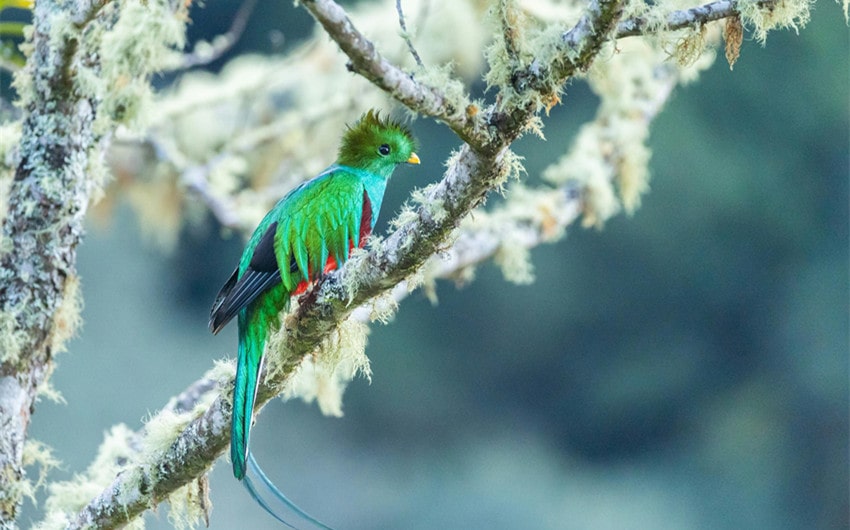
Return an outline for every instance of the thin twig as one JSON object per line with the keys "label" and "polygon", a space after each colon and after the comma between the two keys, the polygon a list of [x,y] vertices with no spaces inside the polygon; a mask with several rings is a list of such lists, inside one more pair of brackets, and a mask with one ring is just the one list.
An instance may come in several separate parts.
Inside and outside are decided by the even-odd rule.
{"label": "thin twig", "polygon": [[187,157],[171,142],[164,140],[162,136],[150,135],[146,140],[152,147],[156,157],[161,161],[170,164],[180,175],[179,180],[186,188],[190,192],[200,199],[223,227],[245,231],[251,229],[240,218],[237,208],[230,197],[223,197],[213,192],[210,187],[209,176],[212,171],[227,155],[221,154],[214,156],[205,163],[201,164],[194,163]]}
{"label": "thin twig", "polygon": [[520,48],[518,36],[519,29],[518,12],[514,0],[500,0],[497,6],[505,48],[508,55],[513,61],[518,61],[520,57]]}
{"label": "thin twig", "polygon": [[173,70],[179,70],[188,69],[193,67],[206,65],[218,59],[233,47],[239,40],[244,32],[248,21],[257,3],[257,0],[244,0],[237,12],[228,31],[223,34],[216,37],[210,41],[210,48],[201,53],[196,45],[194,52],[184,54],[182,59],[179,63]]}
{"label": "thin twig", "polygon": [[322,26],[328,34],[340,47],[350,60],[349,68],[362,76],[409,108],[414,109],[421,114],[439,119],[445,123],[462,139],[472,145],[481,145],[488,140],[480,131],[487,129],[464,112],[470,102],[468,95],[459,100],[451,99],[440,89],[415,80],[408,74],[382,56],[371,41],[364,36],[354,25],[343,8],[333,0],[311,0],[301,3]]}
{"label": "thin twig", "polygon": [[210,189],[208,177],[214,162],[206,165],[194,165],[189,167],[181,173],[180,181],[184,183],[189,191],[193,193],[201,199],[222,226],[226,228],[245,231],[249,229],[238,214],[238,210],[229,197],[223,197],[216,194]]}
{"label": "thin twig", "polygon": [[418,53],[413,44],[407,29],[401,4],[401,0],[396,0],[396,7],[399,19],[399,24],[402,31],[402,36],[406,43],[412,56],[419,67],[424,67],[423,63]]}

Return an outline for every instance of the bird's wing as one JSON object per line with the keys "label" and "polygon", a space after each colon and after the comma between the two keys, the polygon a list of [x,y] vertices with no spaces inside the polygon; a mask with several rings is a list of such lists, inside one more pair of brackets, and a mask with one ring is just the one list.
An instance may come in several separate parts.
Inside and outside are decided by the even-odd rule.
{"label": "bird's wing", "polygon": [[[371,204],[360,174],[336,166],[294,189],[269,212],[273,219],[254,247],[249,261],[242,274],[236,269],[221,289],[212,307],[209,324],[210,330],[215,334],[243,309],[261,294],[282,281],[288,292],[293,292],[300,281],[310,280],[323,271],[330,255],[340,264],[347,260],[350,247],[359,245],[371,231],[372,217]],[[281,270],[278,263],[289,263],[285,270]]]}
{"label": "bird's wing", "polygon": [[371,231],[371,202],[369,208],[368,215],[364,215],[364,200],[369,200],[361,176],[344,168],[335,168],[301,188],[284,207],[279,218],[281,224],[276,234],[274,249],[278,262],[295,262],[296,268],[281,274],[285,286],[291,291],[299,282],[313,279],[324,270],[329,257],[335,258],[337,264],[341,264],[347,260],[351,246],[359,246],[361,239],[361,225],[364,218]]}
{"label": "bird's wing", "polygon": [[[212,307],[209,324],[209,328],[214,334],[221,330],[240,310],[252,302],[261,294],[281,281],[279,269],[274,253],[274,241],[278,223],[273,221],[263,234],[251,255],[250,261],[244,273],[240,276],[238,267],[220,290]],[[294,268],[296,263],[292,262],[290,268]]]}

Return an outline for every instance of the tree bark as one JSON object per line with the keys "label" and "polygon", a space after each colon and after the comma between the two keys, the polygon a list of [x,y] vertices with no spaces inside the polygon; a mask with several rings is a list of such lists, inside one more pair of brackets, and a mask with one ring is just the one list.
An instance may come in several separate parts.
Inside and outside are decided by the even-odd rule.
{"label": "tree bark", "polygon": [[4,334],[0,368],[0,523],[5,527],[13,526],[22,496],[28,489],[22,464],[23,449],[35,397],[53,369],[53,356],[66,338],[74,332],[76,295],[76,248],[83,234],[82,222],[94,187],[87,177],[90,150],[96,141],[92,129],[95,110],[94,102],[74,92],[67,60],[75,51],[76,41],[56,38],[53,15],[58,7],[50,2],[38,2],[33,11],[33,52],[27,63],[27,72],[32,82],[24,119],[16,172],[9,193],[8,211],[2,227],[2,254],[0,258],[0,320]]}

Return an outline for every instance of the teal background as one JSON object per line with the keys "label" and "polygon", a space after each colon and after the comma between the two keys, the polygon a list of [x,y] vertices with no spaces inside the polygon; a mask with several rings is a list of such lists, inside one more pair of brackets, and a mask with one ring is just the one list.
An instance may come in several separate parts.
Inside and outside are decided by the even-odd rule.
{"label": "teal background", "polygon": [[[343,419],[323,418],[314,405],[274,402],[260,415],[253,438],[253,451],[270,476],[300,506],[338,529],[468,528],[473,529],[848,529],[848,105],[848,31],[837,3],[820,2],[805,30],[770,33],[766,47],[747,39],[734,72],[720,59],[696,84],[678,90],[652,128],[652,190],[634,217],[617,216],[601,231],[572,227],[566,240],[532,251],[537,282],[521,287],[506,283],[493,265],[482,266],[475,281],[463,289],[441,282],[436,308],[418,293],[403,303],[394,323],[374,326],[368,348],[374,374],[371,385],[357,379],[347,391]],[[85,327],[60,358],[53,380],[68,404],[38,403],[30,435],[53,446],[65,466],[50,477],[64,480],[88,466],[106,429],[121,421],[133,428],[222,357],[235,354],[235,327],[214,338],[206,330],[209,304],[242,250],[237,237],[222,241],[214,222],[187,230],[176,253],[166,255],[144,244],[129,209],[123,206],[107,228],[92,227],[78,255],[85,300]],[[558,155],[553,149],[595,112],[595,98],[577,82],[545,125],[549,143],[530,137],[517,144],[532,180]],[[384,207],[383,226],[412,188],[439,178],[443,161],[457,142],[445,128],[424,119],[413,124],[422,144],[422,167],[397,172]],[[231,477],[229,464],[221,459],[212,473],[212,529],[279,528]],[[310,29],[309,17],[286,2],[259,6],[237,51],[268,49],[269,31],[281,30],[289,47]],[[235,5],[214,2],[194,12],[193,38],[226,30]],[[166,506],[147,516],[149,528],[169,528]],[[38,513],[27,505],[22,526]]]}

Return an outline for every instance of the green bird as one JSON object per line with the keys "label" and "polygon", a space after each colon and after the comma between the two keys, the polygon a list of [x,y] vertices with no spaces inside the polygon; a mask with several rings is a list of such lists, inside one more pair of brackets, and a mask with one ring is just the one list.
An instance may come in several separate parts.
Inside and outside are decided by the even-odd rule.
{"label": "green bird", "polygon": [[287,194],[264,217],[249,240],[236,269],[220,290],[212,307],[209,326],[215,335],[236,315],[238,326],[238,356],[233,398],[231,432],[231,457],[234,476],[245,484],[251,494],[269,513],[290,526],[262,497],[246,471],[250,468],[271,494],[300,516],[321,527],[327,528],[292,504],[264,475],[249,450],[253,411],[267,338],[279,325],[279,314],[288,310],[291,297],[303,293],[320,275],[336,268],[347,260],[352,248],[364,246],[376,223],[388,181],[397,165],[402,163],[419,164],[414,139],[407,128],[370,110],[354,125],[348,127],[342,138],[336,162],[314,178],[305,182]]}

